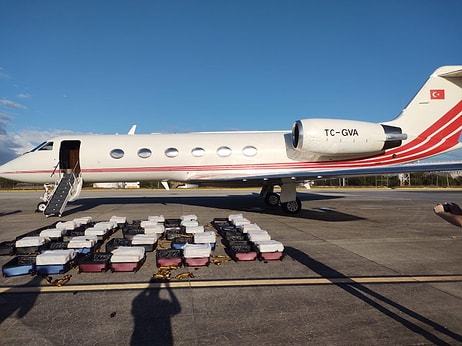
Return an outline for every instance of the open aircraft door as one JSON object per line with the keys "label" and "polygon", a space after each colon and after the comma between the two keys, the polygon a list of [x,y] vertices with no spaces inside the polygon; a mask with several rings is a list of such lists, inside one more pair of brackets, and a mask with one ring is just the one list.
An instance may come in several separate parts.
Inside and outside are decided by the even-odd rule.
{"label": "open aircraft door", "polygon": [[76,140],[63,140],[60,145],[59,162],[59,167],[62,172],[67,172],[69,173],[73,171],[77,176],[80,175],[80,162],[79,158],[80,148],[80,141]]}

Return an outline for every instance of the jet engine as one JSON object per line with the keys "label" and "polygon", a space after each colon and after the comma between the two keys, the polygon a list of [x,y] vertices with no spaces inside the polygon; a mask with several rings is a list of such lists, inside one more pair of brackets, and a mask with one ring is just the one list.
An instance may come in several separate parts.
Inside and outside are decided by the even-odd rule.
{"label": "jet engine", "polygon": [[403,140],[407,139],[407,135],[402,133],[401,128],[387,125],[358,121],[334,119],[303,119],[295,122],[292,129],[292,144],[294,149],[300,152],[317,154],[321,157],[332,160],[340,160],[346,158],[358,158],[376,154],[401,145]]}

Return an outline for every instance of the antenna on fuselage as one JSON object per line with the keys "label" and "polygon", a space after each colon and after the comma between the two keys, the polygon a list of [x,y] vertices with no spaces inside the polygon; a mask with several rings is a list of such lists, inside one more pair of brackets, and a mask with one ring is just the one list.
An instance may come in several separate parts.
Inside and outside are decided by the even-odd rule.
{"label": "antenna on fuselage", "polygon": [[136,124],[132,126],[128,133],[130,135],[134,135],[136,130],[137,125]]}

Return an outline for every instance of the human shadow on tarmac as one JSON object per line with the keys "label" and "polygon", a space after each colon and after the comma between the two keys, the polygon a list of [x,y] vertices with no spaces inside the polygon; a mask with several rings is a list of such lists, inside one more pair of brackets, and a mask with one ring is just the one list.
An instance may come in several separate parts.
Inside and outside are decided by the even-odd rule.
{"label": "human shadow on tarmac", "polygon": [[[170,287],[163,289],[148,288],[142,291],[132,302],[132,313],[134,320],[134,330],[131,339],[131,345],[173,345],[173,334],[171,322],[171,318],[175,315],[181,313],[181,307],[175,295]],[[160,297],[161,292],[166,292],[169,299],[164,299]]]}
{"label": "human shadow on tarmac", "polygon": [[[0,295],[0,324],[2,324],[5,320],[11,316],[16,313],[16,317],[20,319],[27,315],[27,314],[34,306],[39,293],[39,291],[33,293],[7,294],[12,290],[7,290],[4,294]],[[22,286],[31,286],[33,287],[40,286],[40,284],[43,279],[40,275],[35,275],[30,281]]]}
{"label": "human shadow on tarmac", "polygon": [[[333,283],[337,286],[350,294],[366,303],[410,330],[422,336],[432,343],[439,345],[449,345],[454,343],[447,343],[429,330],[433,330],[445,335],[451,338],[459,343],[462,342],[462,335],[456,333],[418,313],[384,296],[361,284],[352,281],[351,283]],[[292,247],[285,247],[286,255],[292,258],[318,274],[322,277],[327,279],[332,278],[349,279],[346,275],[312,258],[303,252]],[[428,331],[410,320],[412,319],[417,320],[420,325],[428,325]],[[391,308],[398,310],[398,313],[392,311]]]}
{"label": "human shadow on tarmac", "polygon": [[[244,212],[254,212],[263,214],[280,215],[295,218],[309,219],[334,222],[339,221],[351,221],[362,220],[363,218],[326,208],[303,209],[297,214],[287,214],[282,211],[280,207],[270,207],[265,204],[258,194],[217,196],[185,196],[178,192],[176,196],[155,197],[147,196],[125,197],[107,197],[85,198],[69,203],[69,207],[63,213],[64,216],[86,211],[94,208],[100,205],[123,204],[179,204],[228,210],[231,209]],[[307,193],[299,193],[298,196],[301,201],[321,201],[342,198],[342,196],[335,196]]]}

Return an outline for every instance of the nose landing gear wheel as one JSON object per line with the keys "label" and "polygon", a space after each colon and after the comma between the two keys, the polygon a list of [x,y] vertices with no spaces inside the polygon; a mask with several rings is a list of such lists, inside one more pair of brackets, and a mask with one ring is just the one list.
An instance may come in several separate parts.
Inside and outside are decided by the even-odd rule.
{"label": "nose landing gear wheel", "polygon": [[42,202],[38,203],[38,204],[36,208],[36,212],[44,212],[45,208],[46,210],[47,203],[45,202]]}
{"label": "nose landing gear wheel", "polygon": [[284,212],[291,214],[295,214],[301,211],[302,204],[299,198],[296,198],[296,200],[287,202],[281,204],[281,206]]}

